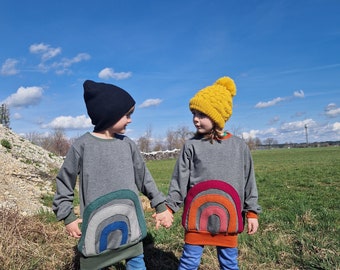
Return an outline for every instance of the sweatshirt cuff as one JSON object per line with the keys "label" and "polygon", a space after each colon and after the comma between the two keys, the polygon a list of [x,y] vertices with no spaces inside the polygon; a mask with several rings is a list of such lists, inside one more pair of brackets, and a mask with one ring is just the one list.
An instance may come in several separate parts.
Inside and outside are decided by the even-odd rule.
{"label": "sweatshirt cuff", "polygon": [[167,208],[165,202],[163,202],[159,204],[156,206],[156,213],[161,213],[167,210]]}
{"label": "sweatshirt cuff", "polygon": [[174,212],[167,204],[166,206],[168,211],[173,214]]}
{"label": "sweatshirt cuff", "polygon": [[246,213],[246,218],[256,218],[257,220],[258,216],[255,212],[250,211]]}
{"label": "sweatshirt cuff", "polygon": [[72,209],[70,213],[64,220],[64,224],[67,225],[71,223],[77,219],[77,217],[74,212],[73,209]]}

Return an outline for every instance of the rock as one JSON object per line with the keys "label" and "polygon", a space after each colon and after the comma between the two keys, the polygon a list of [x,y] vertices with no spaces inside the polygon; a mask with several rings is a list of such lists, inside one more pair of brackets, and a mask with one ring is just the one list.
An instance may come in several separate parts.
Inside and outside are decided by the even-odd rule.
{"label": "rock", "polygon": [[41,198],[43,195],[52,193],[52,184],[55,177],[52,172],[61,167],[63,161],[62,157],[57,156],[34,144],[16,134],[10,130],[0,125],[0,141],[5,140],[9,142],[11,146],[10,150],[0,144],[0,207],[11,208],[16,210],[23,215],[31,215],[36,214],[39,210],[49,208],[42,205]]}

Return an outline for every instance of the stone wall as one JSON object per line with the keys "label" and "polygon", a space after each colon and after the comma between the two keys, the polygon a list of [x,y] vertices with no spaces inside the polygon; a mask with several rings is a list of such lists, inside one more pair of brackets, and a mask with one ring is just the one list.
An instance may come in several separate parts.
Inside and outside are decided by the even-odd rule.
{"label": "stone wall", "polygon": [[172,159],[177,158],[179,154],[180,150],[181,149],[174,149],[174,150],[156,151],[148,153],[142,152],[142,154],[145,160],[149,161],[150,160],[155,160]]}

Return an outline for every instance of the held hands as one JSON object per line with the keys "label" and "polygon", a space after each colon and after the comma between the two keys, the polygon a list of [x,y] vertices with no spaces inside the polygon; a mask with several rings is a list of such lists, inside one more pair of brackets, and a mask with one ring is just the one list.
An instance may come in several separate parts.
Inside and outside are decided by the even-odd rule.
{"label": "held hands", "polygon": [[170,228],[172,224],[173,220],[173,215],[169,209],[168,209],[165,211],[160,213],[156,213],[151,216],[155,219],[156,225],[156,229],[159,229],[160,225],[166,228]]}
{"label": "held hands", "polygon": [[74,221],[70,223],[65,226],[66,230],[66,233],[70,236],[74,237],[75,238],[80,238],[81,236],[81,231],[79,227],[79,224],[82,223],[82,219],[79,219],[79,218]]}

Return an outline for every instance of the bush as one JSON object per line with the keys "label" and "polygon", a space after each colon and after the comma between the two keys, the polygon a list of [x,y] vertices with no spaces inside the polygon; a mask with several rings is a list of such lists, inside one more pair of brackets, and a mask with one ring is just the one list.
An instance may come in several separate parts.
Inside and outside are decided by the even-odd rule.
{"label": "bush", "polygon": [[7,140],[6,139],[2,139],[1,141],[1,145],[9,150],[13,147],[12,146],[11,143]]}

